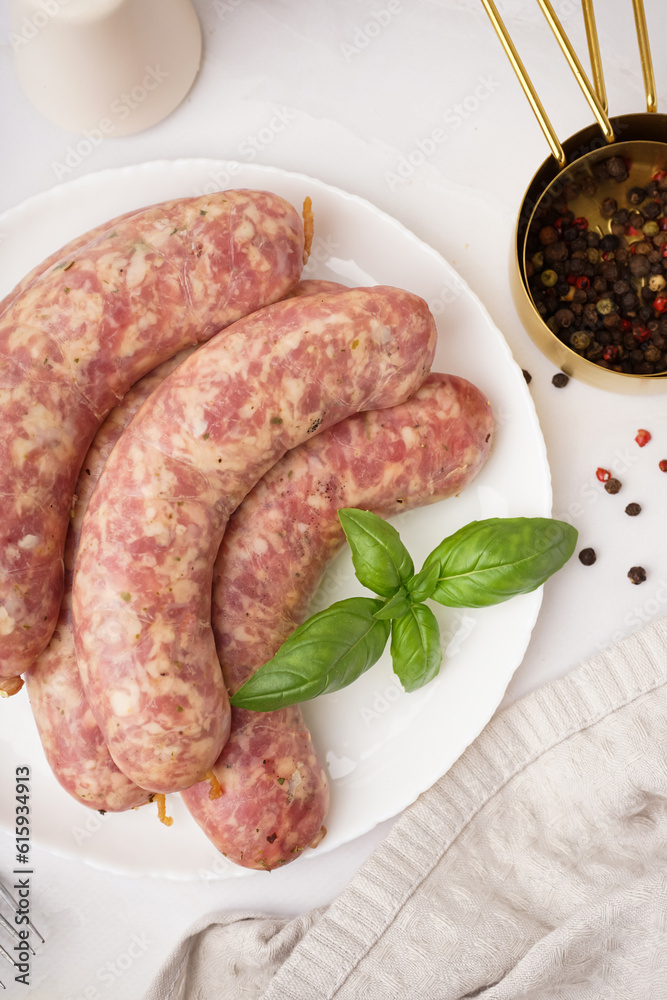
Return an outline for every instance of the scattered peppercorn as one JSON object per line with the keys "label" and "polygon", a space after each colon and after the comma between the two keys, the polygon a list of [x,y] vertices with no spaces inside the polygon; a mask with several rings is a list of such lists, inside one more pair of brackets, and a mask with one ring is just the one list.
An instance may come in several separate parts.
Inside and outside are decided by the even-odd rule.
{"label": "scattered peppercorn", "polygon": [[651,436],[650,432],[644,429],[640,429],[637,434],[635,438],[635,442],[640,446],[638,447],[643,447],[651,440]]}
{"label": "scattered peppercorn", "polygon": [[610,478],[605,482],[604,487],[607,492],[611,494],[616,494],[620,491],[622,484],[618,479],[614,478]]}
{"label": "scattered peppercorn", "polygon": [[627,575],[631,582],[636,585],[640,584],[646,580],[646,572],[643,567],[637,566],[630,569]]}
{"label": "scattered peppercorn", "polygon": [[630,516],[637,516],[641,511],[641,506],[637,503],[634,502],[627,505],[625,509],[625,513]]}
{"label": "scattered peppercorn", "polygon": [[596,476],[599,481],[605,483],[611,478],[611,473],[607,470],[603,468],[599,467],[596,471]]}
{"label": "scattered peppercorn", "polygon": [[664,472],[667,472],[667,459],[663,459],[658,463],[659,465],[660,470]]}
{"label": "scattered peppercorn", "polygon": [[593,564],[596,560],[596,554],[594,548],[589,547],[580,551],[579,555],[578,557],[582,564],[588,566]]}
{"label": "scattered peppercorn", "polygon": [[522,373],[527,384],[531,383],[532,377],[532,376],[527,370],[523,369],[522,368]]}
{"label": "scattered peppercorn", "polygon": [[562,372],[560,372],[553,376],[552,383],[555,387],[560,388],[564,387],[568,384],[569,380],[569,376]]}

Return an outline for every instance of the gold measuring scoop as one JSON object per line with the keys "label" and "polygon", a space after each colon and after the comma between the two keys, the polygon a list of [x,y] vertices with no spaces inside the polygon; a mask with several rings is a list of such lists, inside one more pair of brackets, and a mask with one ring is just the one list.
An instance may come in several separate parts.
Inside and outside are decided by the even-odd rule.
{"label": "gold measuring scoop", "polygon": [[[609,208],[613,198],[619,208],[633,209],[626,200],[629,190],[661,185],[659,195],[666,194],[661,211],[667,216],[667,116],[657,113],[657,102],[643,0],[632,0],[646,95],[647,112],[609,118],[592,0],[582,0],[587,39],[595,88],[591,84],[558,19],[549,0],[537,0],[597,121],[560,143],[493,1],[481,0],[549,144],[551,153],[534,175],[524,195],[517,223],[512,271],[514,299],[527,332],[546,356],[566,373],[598,387],[625,393],[667,392],[667,336],[652,328],[659,326],[660,313],[654,309],[650,319],[646,315],[652,291],[641,292],[648,285],[651,290],[663,280],[657,274],[656,252],[662,262],[662,247],[651,245],[652,272],[631,278],[638,305],[637,312],[619,320],[621,330],[606,331],[598,335],[610,345],[585,342],[591,331],[577,329],[577,316],[568,328],[559,328],[557,319],[545,306],[541,273],[535,278],[536,267],[543,267],[539,234],[555,224],[553,220],[565,210],[572,213],[584,236],[592,232],[600,238],[613,235],[611,227],[620,228]],[[566,293],[564,275],[553,275],[559,305],[567,311],[578,289],[576,275],[566,275],[571,284]],[[647,236],[630,228],[621,240],[624,262],[634,255],[641,242],[645,252]],[[618,312],[612,296],[599,307],[614,312]],[[613,260],[617,251],[598,253]],[[667,258],[667,235],[654,237],[658,243],[664,238]],[[555,292],[545,292],[548,301],[554,301]],[[591,294],[585,304],[596,302]],[[654,358],[651,363],[636,358]],[[586,334],[577,340],[574,333]],[[664,350],[657,346],[664,339]]]}

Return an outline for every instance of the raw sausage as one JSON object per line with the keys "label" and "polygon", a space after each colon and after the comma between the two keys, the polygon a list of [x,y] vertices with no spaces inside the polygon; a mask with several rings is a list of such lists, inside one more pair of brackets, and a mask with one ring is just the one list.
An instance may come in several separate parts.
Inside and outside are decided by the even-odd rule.
{"label": "raw sausage", "polygon": [[118,224],[138,213],[139,209],[123,214],[98,226],[75,238],[52,253],[37,265],[21,279],[18,283],[0,302],[0,317],[3,312],[25,289],[31,282],[61,261],[68,260],[83,247],[105,233],[111,230]]}
{"label": "raw sausage", "polygon": [[92,809],[117,812],[133,808],[148,801],[152,794],[139,787],[120,771],[111,758],[99,728],[84,694],[76,661],[72,628],[71,591],[73,572],[83,517],[91,495],[109,454],[126,425],[152,392],[194,349],[189,348],[163,363],[133,386],[118,406],[113,409],[98,431],[85,459],[76,487],[76,498],[65,546],[65,584],[58,622],[49,644],[26,673],[25,680],[35,721],[46,758],[57,780],[71,796]]}
{"label": "raw sausage", "polygon": [[[494,420],[487,398],[467,380],[433,373],[409,401],[389,409],[354,415],[290,452],[265,475],[231,518],[214,566],[212,620],[216,645],[229,693],[233,693],[270,657],[307,614],[308,603],[326,565],[345,540],[337,514],[338,507],[361,507],[386,517],[460,493],[476,477],[489,453]],[[289,862],[318,837],[328,806],[328,784],[298,706],[263,714],[233,708],[230,737],[213,769],[222,787],[222,796],[211,800],[209,783],[198,783],[181,794],[190,812],[219,851],[236,863],[246,867],[269,870]]]}
{"label": "raw sausage", "polygon": [[0,318],[0,421],[6,430],[0,441],[0,491],[4,497],[0,545],[0,686],[7,694],[21,684],[15,680],[47,644],[57,619],[62,591],[62,553],[77,474],[93,435],[109,410],[142,375],[186,346],[203,341],[247,313],[284,296],[299,278],[303,257],[303,226],[296,210],[282,199],[266,192],[232,191],[166,203],[135,214],[35,279],[9,305]]}
{"label": "raw sausage", "polygon": [[[75,492],[76,499],[65,545],[65,587],[57,625],[49,644],[26,673],[25,680],[35,721],[46,758],[55,776],[64,789],[81,803],[98,810],[123,811],[146,802],[151,794],[131,781],[113,762],[84,693],[77,666],[72,629],[71,587],[83,516],[95,486],[110,452],[130,420],[151,393],[194,349],[188,348],[159,366],[133,386],[118,406],[114,407],[98,431],[84,461]],[[299,281],[290,295],[310,295],[342,290],[343,286],[318,280]]]}
{"label": "raw sausage", "polygon": [[201,779],[216,760],[228,736],[229,710],[210,625],[212,567],[229,516],[262,475],[290,448],[358,410],[392,406],[408,398],[422,382],[433,358],[436,339],[435,323],[423,299],[398,289],[378,287],[288,300],[259,311],[201,348],[162,383],[122,436],[109,459],[84,518],[73,592],[75,647],[85,691],[111,754],[120,768],[140,786],[156,792],[178,791]]}

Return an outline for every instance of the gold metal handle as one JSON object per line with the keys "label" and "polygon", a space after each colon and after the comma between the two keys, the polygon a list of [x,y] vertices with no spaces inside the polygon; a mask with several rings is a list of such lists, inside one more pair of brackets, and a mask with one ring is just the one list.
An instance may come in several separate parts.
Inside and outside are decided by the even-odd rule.
{"label": "gold metal handle", "polygon": [[[657,113],[657,96],[643,0],[632,0],[634,16],[642,69],[647,108],[648,113]],[[607,101],[597,33],[593,8],[593,0],[582,0],[582,6],[593,79],[596,92],[603,108],[607,112]]]}
{"label": "gold metal handle", "polygon": [[594,87],[602,107],[608,114],[608,105],[598,38],[592,0],[582,0],[582,9]]}
{"label": "gold metal handle", "polygon": [[518,79],[520,84],[541,127],[553,155],[561,167],[565,166],[567,161],[562,146],[520,58],[495,5],[494,0],[482,0],[483,5]]}
{"label": "gold metal handle", "polygon": [[633,8],[643,76],[647,107],[649,113],[657,113],[657,102],[656,89],[646,21],[643,0],[633,0]]}
{"label": "gold metal handle", "polygon": [[553,32],[562,51],[566,58],[579,85],[597,120],[601,127],[606,140],[609,144],[614,141],[614,134],[607,115],[580,62],[555,13],[549,0],[537,0],[537,1]]}

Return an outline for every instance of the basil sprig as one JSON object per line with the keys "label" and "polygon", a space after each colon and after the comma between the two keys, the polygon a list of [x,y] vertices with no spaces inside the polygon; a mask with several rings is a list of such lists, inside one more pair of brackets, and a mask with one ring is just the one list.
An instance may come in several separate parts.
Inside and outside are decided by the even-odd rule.
{"label": "basil sprig", "polygon": [[477,608],[490,606],[537,589],[572,556],[579,533],[568,523],[546,518],[495,518],[471,522],[441,542],[427,557],[421,570],[415,574],[413,561],[395,528],[367,510],[341,509],[338,514],[351,550],[355,574],[378,598],[353,598],[335,603],[312,617],[294,631],[271,660],[265,664],[231,697],[232,706],[259,711],[273,711],[347,686],[379,660],[391,633],[390,649],[394,671],[406,691],[415,691],[438,675],[443,656],[438,621],[424,601],[430,598],[445,606]]}

